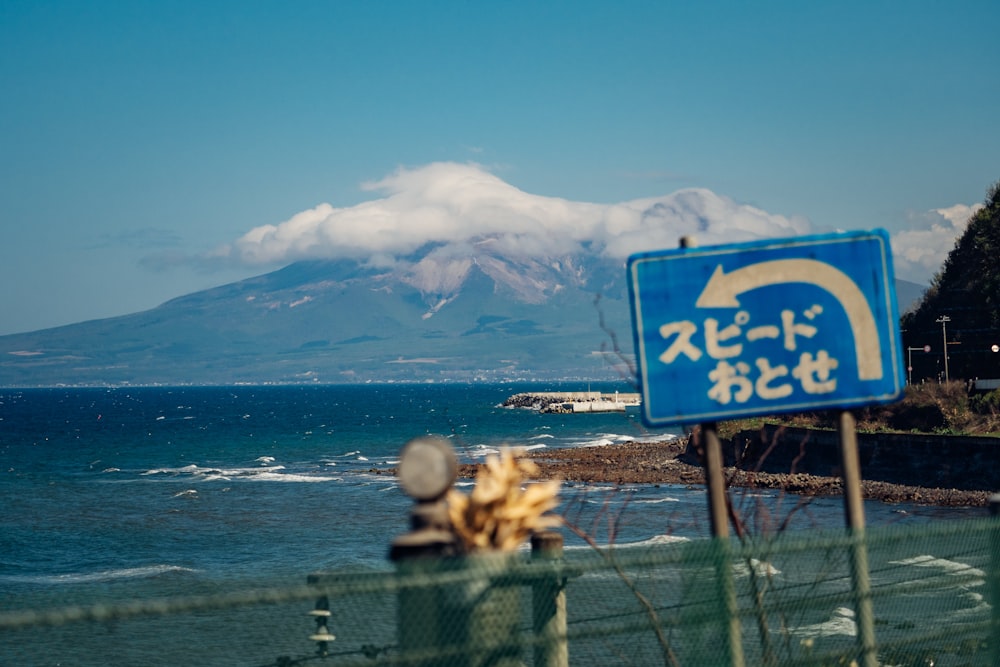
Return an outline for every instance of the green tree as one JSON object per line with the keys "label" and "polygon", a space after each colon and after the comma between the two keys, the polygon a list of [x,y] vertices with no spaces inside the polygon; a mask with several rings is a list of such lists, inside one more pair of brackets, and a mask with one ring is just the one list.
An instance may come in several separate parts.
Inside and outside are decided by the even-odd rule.
{"label": "green tree", "polygon": [[1000,180],[989,188],[984,205],[970,220],[966,230],[951,251],[917,308],[905,314],[901,320],[904,347],[931,346],[931,354],[912,355],[914,383],[924,379],[935,379],[944,374],[943,338],[947,332],[948,375],[951,379],[1000,378],[1000,353],[991,352],[992,345],[1000,345]]}

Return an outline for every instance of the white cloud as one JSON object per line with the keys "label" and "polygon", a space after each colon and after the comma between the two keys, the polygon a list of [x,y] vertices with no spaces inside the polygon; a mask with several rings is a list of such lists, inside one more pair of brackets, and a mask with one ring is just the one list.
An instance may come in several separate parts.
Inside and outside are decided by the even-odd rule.
{"label": "white cloud", "polygon": [[[665,195],[612,204],[599,204],[531,194],[512,186],[477,164],[434,163],[412,169],[402,168],[380,180],[362,185],[376,197],[352,207],[337,208],[325,203],[299,213],[282,223],[254,228],[229,245],[216,250],[211,257],[244,265],[280,265],[303,259],[350,258],[387,268],[398,259],[428,243],[440,244],[430,259],[448,265],[456,277],[465,269],[475,243],[489,237],[505,254],[534,257],[579,253],[585,243],[592,249],[619,260],[635,252],[676,247],[681,236],[694,236],[702,246],[764,238],[795,236],[810,232],[808,221],[800,217],[785,217],[737,202],[706,189],[684,189]],[[911,215],[911,228],[892,235],[896,276],[924,284],[940,267],[970,219],[983,205],[956,205]]]}
{"label": "white cloud", "polygon": [[803,234],[809,230],[806,219],[777,215],[736,202],[705,189],[686,189],[662,196],[613,204],[580,202],[525,193],[476,164],[435,163],[412,169],[402,168],[382,179],[362,186],[379,197],[354,206],[338,209],[326,203],[301,212],[283,223],[254,228],[230,245],[218,249],[212,257],[252,265],[272,265],[313,258],[356,258],[381,266],[390,266],[394,258],[414,251],[429,242],[443,244],[441,255],[468,256],[470,243],[490,237],[508,253],[528,257],[575,253],[586,243],[593,249],[619,259],[639,251],[676,247],[681,236],[695,235],[700,245]]}
{"label": "white cloud", "polygon": [[957,204],[946,208],[936,209],[920,214],[911,216],[911,223],[914,228],[893,235],[892,242],[895,269],[897,277],[920,283],[927,283],[930,276],[939,271],[949,252],[954,248],[956,241],[964,232],[971,217],[982,208],[982,204],[969,205]]}

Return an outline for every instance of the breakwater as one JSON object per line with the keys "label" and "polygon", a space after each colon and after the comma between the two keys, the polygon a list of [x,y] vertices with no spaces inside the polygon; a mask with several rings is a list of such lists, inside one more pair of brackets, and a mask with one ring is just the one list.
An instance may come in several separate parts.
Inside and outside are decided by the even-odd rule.
{"label": "breakwater", "polygon": [[[975,491],[1000,491],[1000,437],[987,437],[900,433],[857,433],[862,479],[930,488],[944,488]],[[841,471],[841,456],[838,432],[830,430],[765,425],[760,431],[743,431],[734,436],[724,448],[725,464],[743,469],[772,473],[798,472],[812,475],[840,477]]]}
{"label": "breakwater", "polygon": [[605,393],[598,391],[576,391],[574,392],[540,392],[520,393],[511,396],[502,403],[502,407],[532,409],[547,413],[625,412],[629,407],[638,407],[642,396],[638,393],[625,393],[621,392]]}

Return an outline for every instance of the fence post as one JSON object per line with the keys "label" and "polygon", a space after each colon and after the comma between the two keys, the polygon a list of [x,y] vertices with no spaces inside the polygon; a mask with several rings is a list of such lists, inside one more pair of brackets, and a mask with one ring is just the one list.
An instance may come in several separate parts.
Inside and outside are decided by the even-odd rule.
{"label": "fence post", "polygon": [[858,645],[861,652],[861,667],[878,667],[874,630],[874,618],[868,560],[863,502],[860,480],[860,466],[857,443],[856,422],[852,414],[845,410],[840,413],[838,427],[842,460],[845,512],[850,541],[850,562],[857,619]]}
{"label": "fence post", "polygon": [[[534,667],[569,667],[567,629],[567,616],[565,588],[565,577],[555,573],[550,577],[540,577],[532,583],[533,629],[535,636]],[[563,558],[563,536],[555,531],[542,531],[531,536],[532,560],[555,562]]]}
{"label": "fence post", "polygon": [[989,511],[994,524],[989,534],[989,539],[988,543],[990,552],[989,569],[988,575],[991,611],[991,625],[989,639],[992,656],[991,664],[1000,666],[1000,492],[990,495],[989,502]]}

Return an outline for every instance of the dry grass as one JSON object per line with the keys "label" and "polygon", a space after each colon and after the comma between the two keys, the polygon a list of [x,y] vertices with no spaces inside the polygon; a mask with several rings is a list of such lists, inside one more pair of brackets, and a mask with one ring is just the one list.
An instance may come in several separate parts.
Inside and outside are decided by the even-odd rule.
{"label": "dry grass", "polygon": [[[903,399],[895,404],[872,406],[855,411],[858,430],[862,432],[910,432],[967,435],[1000,435],[1000,390],[988,394],[970,395],[965,382],[956,381],[947,383],[927,383],[907,387]],[[801,427],[835,429],[837,425],[837,412],[814,412],[765,418],[769,422],[777,422]],[[742,430],[758,430],[765,419],[757,418],[729,422],[719,425],[720,436],[726,437]]]}

